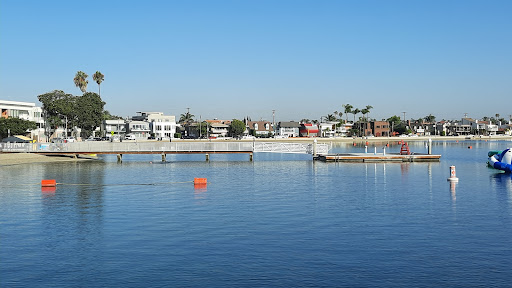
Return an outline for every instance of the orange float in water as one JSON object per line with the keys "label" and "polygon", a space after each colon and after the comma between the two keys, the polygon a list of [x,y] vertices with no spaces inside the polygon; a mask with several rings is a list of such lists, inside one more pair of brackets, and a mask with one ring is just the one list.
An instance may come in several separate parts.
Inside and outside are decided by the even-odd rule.
{"label": "orange float in water", "polygon": [[207,183],[207,178],[194,178],[194,185],[206,185]]}
{"label": "orange float in water", "polygon": [[52,179],[50,180],[42,180],[41,182],[41,186],[44,187],[55,187],[56,185],[56,180]]}

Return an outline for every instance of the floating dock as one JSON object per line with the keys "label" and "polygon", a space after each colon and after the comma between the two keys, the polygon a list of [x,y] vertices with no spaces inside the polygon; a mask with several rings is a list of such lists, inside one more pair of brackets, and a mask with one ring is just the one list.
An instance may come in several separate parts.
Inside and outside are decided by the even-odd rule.
{"label": "floating dock", "polygon": [[387,154],[379,153],[375,154],[369,153],[342,153],[338,154],[319,155],[313,159],[328,162],[439,162],[442,155],[438,155],[415,153],[408,154],[390,153],[385,153]]}

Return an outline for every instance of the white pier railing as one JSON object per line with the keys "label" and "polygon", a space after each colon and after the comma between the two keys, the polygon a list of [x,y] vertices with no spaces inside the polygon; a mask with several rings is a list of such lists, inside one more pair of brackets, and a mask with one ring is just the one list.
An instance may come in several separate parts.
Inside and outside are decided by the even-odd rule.
{"label": "white pier railing", "polygon": [[292,143],[270,142],[242,142],[238,141],[214,142],[139,142],[132,141],[116,142],[106,142],[87,141],[83,142],[63,143],[0,143],[0,152],[55,153],[108,153],[159,153],[245,153],[259,152],[280,153],[289,153],[312,154],[315,152],[320,155],[328,153],[328,144],[322,144]]}
{"label": "white pier railing", "polygon": [[295,143],[271,142],[254,142],[254,152],[284,153],[312,154],[314,154],[315,146],[316,144],[316,153],[321,155],[328,154],[328,150],[329,148],[327,144]]}

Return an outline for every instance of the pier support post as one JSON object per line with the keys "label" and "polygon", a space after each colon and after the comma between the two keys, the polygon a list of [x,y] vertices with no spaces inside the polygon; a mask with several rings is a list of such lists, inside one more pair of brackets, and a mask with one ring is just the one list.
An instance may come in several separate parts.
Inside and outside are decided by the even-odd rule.
{"label": "pier support post", "polygon": [[117,162],[120,163],[122,162],[122,154],[117,154]]}
{"label": "pier support post", "polygon": [[432,142],[431,138],[429,138],[428,143],[428,154],[431,155],[432,153]]}
{"label": "pier support post", "polygon": [[313,144],[313,157],[316,157],[317,155],[317,139],[314,139]]}
{"label": "pier support post", "polygon": [[206,154],[206,160],[208,163],[210,159],[210,155],[208,154]]}
{"label": "pier support post", "polygon": [[163,152],[161,158],[162,156],[162,162],[166,162],[166,154],[164,153]]}
{"label": "pier support post", "polygon": [[249,161],[252,162],[253,162],[253,153],[250,153],[249,156]]}

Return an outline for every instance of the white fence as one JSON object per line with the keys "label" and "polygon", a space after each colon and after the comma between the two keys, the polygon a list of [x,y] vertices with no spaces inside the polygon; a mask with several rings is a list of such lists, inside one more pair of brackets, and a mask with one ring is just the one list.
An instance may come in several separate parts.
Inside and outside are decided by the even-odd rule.
{"label": "white fence", "polygon": [[[282,153],[288,153],[309,154],[313,154],[315,149],[315,144],[301,143],[293,143],[271,142],[254,142],[254,152],[259,152]],[[329,148],[327,144],[316,144],[316,153],[321,155],[328,154],[328,148]]]}
{"label": "white fence", "polygon": [[[227,153],[248,152],[292,153],[313,154],[314,144],[298,143],[262,142],[159,142],[137,142],[133,141],[117,142],[86,141],[84,142],[62,143],[0,143],[0,151],[5,152],[51,152],[74,153],[123,153],[135,152],[139,153],[149,152],[153,153],[157,152],[168,153],[199,153],[203,152],[208,153],[223,152]],[[328,148],[327,144],[316,144],[316,154],[328,154]]]}

